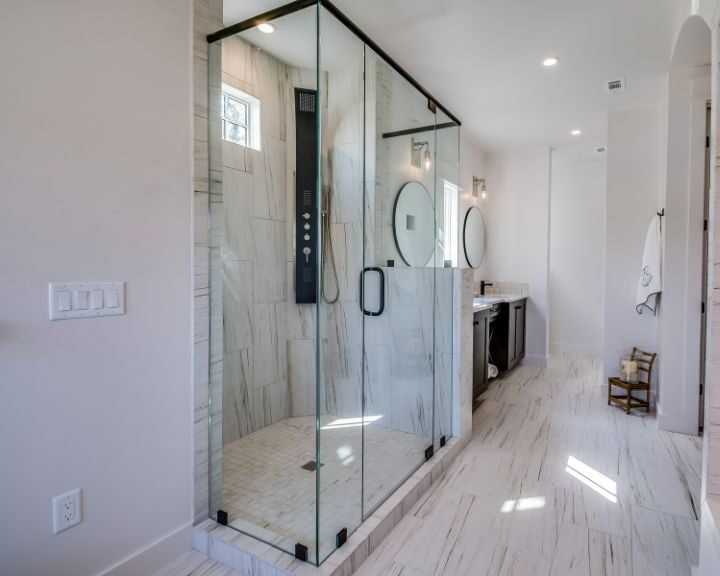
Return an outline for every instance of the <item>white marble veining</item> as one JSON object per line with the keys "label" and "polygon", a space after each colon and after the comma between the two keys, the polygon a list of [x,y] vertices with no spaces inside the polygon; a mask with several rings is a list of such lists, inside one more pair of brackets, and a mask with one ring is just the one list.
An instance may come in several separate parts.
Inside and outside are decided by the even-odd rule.
{"label": "white marble veining", "polygon": [[[209,376],[210,372],[209,311],[209,261],[208,230],[210,179],[208,128],[209,111],[208,92],[209,47],[206,38],[207,34],[222,27],[222,0],[195,0],[193,4],[192,98],[193,102],[193,226],[193,329],[194,339],[193,362],[193,477],[194,483],[193,506],[193,519],[198,522],[207,517],[211,490],[209,468],[209,403],[210,395]],[[219,64],[219,58],[215,58],[215,64]],[[216,166],[214,173],[222,167]]]}
{"label": "white marble veining", "polygon": [[694,504],[699,498],[698,474],[701,458],[701,439],[657,431],[653,416],[628,416],[613,407],[608,407],[599,396],[602,369],[599,357],[562,355],[553,357],[547,369],[520,366],[488,389],[473,418],[473,438],[453,465],[361,567],[357,575],[385,576],[398,574],[445,575],[618,575],[689,576],[697,558],[699,524]]}

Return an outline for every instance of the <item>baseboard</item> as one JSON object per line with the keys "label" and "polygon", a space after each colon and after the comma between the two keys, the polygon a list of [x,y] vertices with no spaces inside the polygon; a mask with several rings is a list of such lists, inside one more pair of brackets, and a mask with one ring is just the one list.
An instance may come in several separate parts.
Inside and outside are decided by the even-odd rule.
{"label": "baseboard", "polygon": [[521,364],[527,366],[546,368],[548,363],[548,356],[532,355],[527,355],[521,360]]}
{"label": "baseboard", "polygon": [[574,344],[559,342],[551,342],[551,350],[559,352],[593,354],[598,354],[602,355],[605,350],[601,347],[596,347]]}
{"label": "baseboard", "polygon": [[119,562],[101,574],[105,576],[148,576],[193,548],[193,528],[192,523],[188,523]]}

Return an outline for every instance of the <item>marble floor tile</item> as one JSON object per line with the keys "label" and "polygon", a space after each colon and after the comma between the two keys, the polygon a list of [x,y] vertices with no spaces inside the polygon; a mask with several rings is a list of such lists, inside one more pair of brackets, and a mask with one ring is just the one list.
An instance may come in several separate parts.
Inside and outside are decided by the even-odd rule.
{"label": "marble floor tile", "polygon": [[[702,439],[657,431],[654,415],[627,415],[601,402],[601,360],[588,355],[553,355],[546,370],[521,366],[491,386],[473,415],[473,436],[466,448],[360,567],[356,574],[367,576],[691,576],[691,566],[697,562],[699,527],[694,504],[699,501]],[[280,475],[272,480],[274,489],[262,512],[290,504],[281,495],[297,488],[293,481]],[[270,426],[267,442],[255,440],[255,447],[267,462],[267,453],[283,452],[273,434],[293,419]],[[244,515],[269,492],[245,483],[241,509]],[[248,449],[228,473],[248,474]],[[205,576],[204,568],[178,570],[177,575]],[[341,490],[327,496],[336,500],[345,492]],[[303,517],[314,518],[312,505]],[[340,435],[336,441],[348,444]]]}
{"label": "marble floor tile", "polygon": [[691,566],[698,563],[699,525],[697,521],[637,506],[633,506],[632,511],[633,533],[632,542],[633,576],[691,576]]}
{"label": "marble floor tile", "polygon": [[216,560],[210,559],[204,554],[194,550],[181,556],[174,562],[153,573],[151,576],[242,576],[241,573]]}
{"label": "marble floor tile", "polygon": [[[549,576],[551,564],[546,561],[535,558],[491,540],[484,540],[480,546],[477,552],[473,557],[470,571],[462,573],[471,576]],[[443,572],[447,574],[455,574],[452,572]]]}
{"label": "marble floor tile", "polygon": [[626,576],[632,574],[632,548],[630,539],[611,535],[601,531],[589,530],[588,535],[589,559],[589,573],[593,576]]}
{"label": "marble floor tile", "polygon": [[554,355],[546,369],[521,366],[491,385],[473,415],[473,435],[467,446],[438,482],[419,500],[402,530],[391,533],[378,550],[371,555],[358,573],[365,575],[404,574],[415,576],[496,575],[611,576],[688,576],[697,554],[699,524],[692,505],[699,499],[702,439],[657,431],[655,416],[627,415],[601,399],[602,361],[590,355]]}
{"label": "marble floor tile", "polygon": [[[315,458],[315,417],[310,416],[284,419],[225,445],[222,453],[223,508],[228,514],[231,527],[291,552],[296,542],[311,544],[314,539],[316,507],[316,474],[301,467]],[[363,428],[333,424],[337,419],[333,416],[321,416],[321,447],[320,500],[321,551],[325,557],[335,546],[335,534],[345,526],[351,531],[361,523],[363,494],[365,498],[365,511],[373,510],[413,471],[424,462],[424,451],[428,443],[427,439],[376,425]],[[366,453],[364,491],[361,482],[363,471],[362,442]]]}

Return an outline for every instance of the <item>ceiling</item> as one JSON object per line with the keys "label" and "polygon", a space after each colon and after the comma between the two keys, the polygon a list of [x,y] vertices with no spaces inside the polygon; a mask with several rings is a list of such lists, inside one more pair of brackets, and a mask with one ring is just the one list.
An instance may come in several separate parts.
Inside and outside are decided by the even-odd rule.
{"label": "ceiling", "polygon": [[[413,0],[335,0],[336,5],[463,122],[463,133],[486,150],[531,145],[544,145],[590,150],[605,144],[607,110],[637,107],[661,100],[672,49],[672,40],[680,14],[689,12],[686,0]],[[225,0],[224,16],[226,26],[286,3],[275,0]],[[626,78],[627,92],[611,95],[605,94],[605,81],[620,77]],[[558,56],[559,64],[553,68],[542,67],[542,60],[549,56]],[[584,133],[571,137],[570,131],[577,128]],[[283,30],[279,26],[274,40],[279,41]]]}

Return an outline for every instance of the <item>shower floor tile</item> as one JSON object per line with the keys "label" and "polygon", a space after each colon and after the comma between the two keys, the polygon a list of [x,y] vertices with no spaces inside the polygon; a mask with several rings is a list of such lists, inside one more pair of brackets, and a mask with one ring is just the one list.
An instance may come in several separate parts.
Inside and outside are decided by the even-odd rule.
{"label": "shower floor tile", "polygon": [[[308,463],[315,461],[315,416],[285,419],[254,433],[229,443],[223,447],[223,509],[228,513],[230,526],[292,553],[297,542],[308,545],[310,560],[315,557],[316,509],[316,473]],[[323,558],[335,549],[335,534],[346,526],[351,533],[361,522],[361,499],[365,499],[365,515],[369,514],[424,461],[424,451],[430,444],[430,439],[370,424],[362,428],[357,420],[325,416],[321,418],[321,456],[319,502],[320,526],[320,554]],[[365,486],[361,483],[363,433],[365,446]]]}

